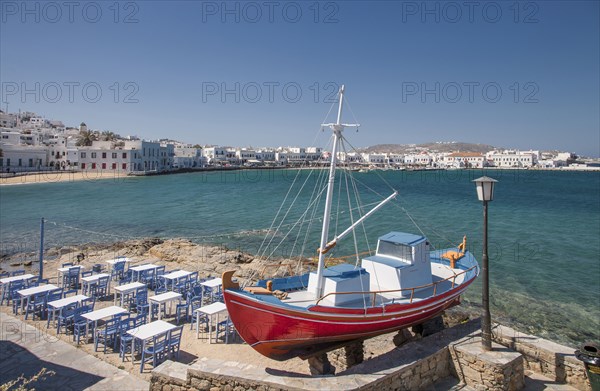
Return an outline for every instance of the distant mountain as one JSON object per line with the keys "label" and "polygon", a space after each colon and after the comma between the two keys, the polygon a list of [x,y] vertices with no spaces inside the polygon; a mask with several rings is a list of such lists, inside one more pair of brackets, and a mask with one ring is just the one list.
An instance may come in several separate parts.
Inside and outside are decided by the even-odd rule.
{"label": "distant mountain", "polygon": [[429,142],[431,143],[415,144],[381,144],[359,149],[359,152],[370,153],[394,153],[403,154],[418,153],[423,151],[438,152],[438,153],[459,151],[462,152],[473,152],[484,153],[495,149],[497,148],[491,145],[459,142]]}

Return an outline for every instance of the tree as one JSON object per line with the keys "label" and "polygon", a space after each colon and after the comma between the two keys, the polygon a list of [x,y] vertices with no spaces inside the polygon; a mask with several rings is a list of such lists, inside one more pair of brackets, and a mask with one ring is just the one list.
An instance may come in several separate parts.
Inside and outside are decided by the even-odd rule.
{"label": "tree", "polygon": [[100,140],[105,141],[112,141],[116,139],[117,137],[118,136],[114,133],[110,131],[103,131],[100,136]]}
{"label": "tree", "polygon": [[76,145],[79,146],[91,146],[93,141],[97,141],[98,139],[97,135],[95,132],[87,130],[83,130],[78,134]]}

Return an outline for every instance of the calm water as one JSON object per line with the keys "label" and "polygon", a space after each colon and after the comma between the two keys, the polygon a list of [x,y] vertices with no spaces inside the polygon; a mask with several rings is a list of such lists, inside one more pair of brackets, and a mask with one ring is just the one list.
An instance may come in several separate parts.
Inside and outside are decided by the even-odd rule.
{"label": "calm water", "polygon": [[[0,239],[3,253],[37,250],[39,239],[39,221],[42,216],[51,222],[46,225],[46,247],[95,242],[105,242],[144,237],[185,237],[198,242],[222,243],[230,247],[255,253],[263,238],[262,230],[268,228],[296,172],[284,170],[264,170],[186,174],[164,176],[0,187]],[[600,173],[528,171],[486,171],[486,175],[499,179],[494,200],[490,205],[490,259],[492,316],[523,330],[574,346],[586,340],[600,340]],[[440,248],[459,243],[465,233],[469,237],[468,248],[481,258],[482,206],[477,200],[472,179],[482,175],[481,171],[387,172],[380,175],[401,193],[395,205],[387,206],[367,223],[370,244],[374,245],[377,237],[391,230],[419,232],[399,206],[405,208],[433,243]],[[355,173],[356,177],[364,184],[383,194],[390,194],[389,188],[372,173]],[[480,281],[465,296],[464,306],[477,306],[480,301]],[[352,248],[344,244],[338,250],[353,253]],[[319,246],[315,236],[310,248]]]}

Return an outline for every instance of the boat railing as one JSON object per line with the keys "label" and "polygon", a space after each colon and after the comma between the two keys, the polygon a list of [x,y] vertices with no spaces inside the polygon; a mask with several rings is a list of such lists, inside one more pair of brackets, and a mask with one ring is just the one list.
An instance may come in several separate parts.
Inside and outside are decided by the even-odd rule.
{"label": "boat railing", "polygon": [[454,289],[457,277],[461,276],[468,273],[473,270],[478,269],[478,265],[474,265],[468,269],[462,271],[450,277],[429,284],[417,286],[409,288],[405,288],[389,290],[367,291],[336,292],[331,292],[321,297],[316,301],[315,305],[319,305],[320,302],[330,296],[337,295],[361,294],[366,295],[372,295],[372,301],[371,305],[373,308],[376,304],[376,299],[378,294],[395,293],[400,293],[410,291],[411,293],[409,303],[412,303],[414,299],[415,291],[428,288],[433,287],[433,296],[437,296],[437,286],[442,283],[452,281],[451,289]]}

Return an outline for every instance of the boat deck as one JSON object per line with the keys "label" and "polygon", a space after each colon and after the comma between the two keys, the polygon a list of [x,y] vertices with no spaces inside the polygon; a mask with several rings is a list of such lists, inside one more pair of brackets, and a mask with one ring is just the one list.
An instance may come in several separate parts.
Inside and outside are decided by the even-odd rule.
{"label": "boat deck", "polygon": [[[421,301],[434,295],[434,288],[436,296],[442,294],[453,288],[453,277],[457,276],[454,282],[454,286],[462,284],[465,279],[465,273],[460,274],[463,270],[458,268],[453,269],[446,265],[436,263],[432,263],[432,275],[433,283],[437,283],[435,287],[433,285],[426,288],[415,290],[414,294],[412,298],[412,302]],[[317,300],[315,295],[305,290],[288,292],[288,297],[281,301],[286,304],[305,308],[316,304]],[[380,294],[376,294],[376,305],[395,303],[405,303],[407,304],[411,302],[411,290],[406,290],[402,292],[393,292]],[[373,294],[365,294],[362,299],[358,299],[343,305],[346,308],[364,308],[365,304],[370,305],[373,298]],[[322,301],[319,305],[327,305],[327,301]],[[371,290],[377,290],[372,287]]]}

